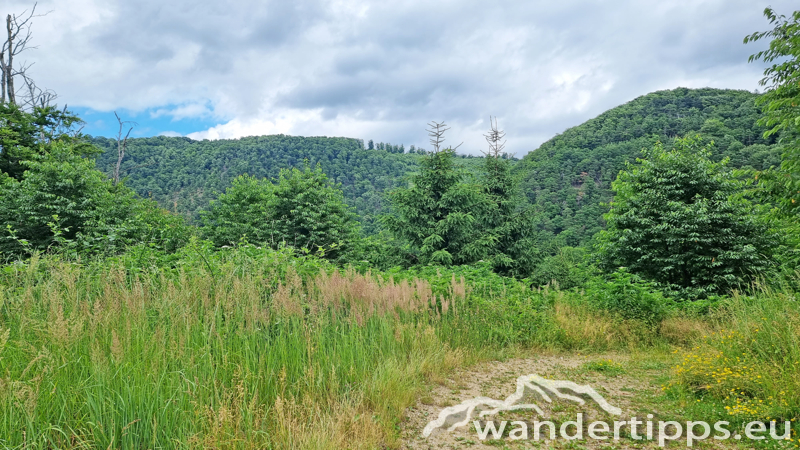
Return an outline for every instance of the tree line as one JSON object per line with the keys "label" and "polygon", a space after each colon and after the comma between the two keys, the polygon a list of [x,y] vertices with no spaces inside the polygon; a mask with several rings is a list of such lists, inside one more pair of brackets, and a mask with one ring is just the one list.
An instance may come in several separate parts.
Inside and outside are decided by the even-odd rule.
{"label": "tree line", "polygon": [[[798,13],[788,18],[766,11],[775,29],[746,37],[747,42],[771,37],[770,50],[752,56],[771,63],[762,82],[768,89],[762,96],[740,91],[678,89],[650,94],[608,112],[545,143],[517,164],[504,152],[503,132],[494,120],[486,135],[487,149],[482,158],[459,158],[454,148],[444,145],[447,125],[432,121],[428,129],[432,150],[404,154],[405,148],[344,138],[301,138],[279,135],[213,142],[163,137],[126,141],[128,153],[112,157],[102,151],[123,142],[81,135],[81,118],[50,105],[21,105],[8,99],[0,104],[0,252],[7,260],[45,251],[62,251],[72,255],[114,254],[139,244],[169,252],[202,238],[216,247],[253,243],[317,254],[340,263],[385,269],[393,266],[485,264],[499,274],[527,279],[534,286],[556,281],[565,286],[580,285],[580,277],[595,270],[608,273],[630,271],[670,294],[695,299],[728,292],[766,274],[796,267],[797,243],[786,237],[796,235],[798,141],[796,73]],[[113,181],[96,168],[95,158],[106,173],[113,166]]]}

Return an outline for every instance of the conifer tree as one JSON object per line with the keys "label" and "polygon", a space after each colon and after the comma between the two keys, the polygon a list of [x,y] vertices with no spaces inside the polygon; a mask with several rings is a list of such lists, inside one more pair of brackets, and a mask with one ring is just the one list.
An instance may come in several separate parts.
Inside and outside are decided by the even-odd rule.
{"label": "conifer tree", "polygon": [[412,177],[408,187],[396,189],[389,196],[393,211],[392,215],[384,216],[383,221],[387,228],[397,236],[407,241],[419,262],[448,265],[472,263],[483,256],[476,252],[474,227],[476,218],[485,204],[484,197],[476,185],[463,182],[466,174],[455,162],[455,148],[441,148],[447,126],[442,122],[430,122],[428,131],[433,150],[421,159],[419,173]]}
{"label": "conifer tree", "polygon": [[496,119],[490,119],[491,129],[485,136],[489,149],[485,154],[481,183],[486,199],[486,206],[482,209],[483,213],[479,222],[480,234],[471,245],[475,254],[482,254],[490,260],[495,270],[499,273],[524,277],[530,274],[536,262],[537,248],[534,238],[532,215],[527,207],[523,207],[522,198],[518,190],[516,180],[512,174],[510,161],[505,156],[505,132],[498,128]]}

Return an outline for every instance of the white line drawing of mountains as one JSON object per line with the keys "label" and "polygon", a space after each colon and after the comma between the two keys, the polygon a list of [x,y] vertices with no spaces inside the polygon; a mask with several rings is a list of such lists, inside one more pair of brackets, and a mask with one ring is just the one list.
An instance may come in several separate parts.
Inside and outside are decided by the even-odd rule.
{"label": "white line drawing of mountains", "polygon": [[598,393],[588,385],[579,385],[571,381],[555,380],[548,380],[537,375],[533,374],[518,377],[516,381],[516,391],[504,400],[498,400],[486,397],[478,397],[465,401],[458,405],[444,408],[435,420],[429,422],[423,430],[422,435],[427,438],[434,430],[443,426],[453,416],[465,415],[463,419],[454,423],[448,427],[446,431],[452,431],[457,428],[468,424],[473,417],[475,409],[480,406],[492,408],[479,411],[478,417],[497,414],[502,411],[508,411],[528,409],[536,411],[540,415],[544,415],[543,411],[538,405],[531,403],[517,403],[524,397],[526,389],[533,391],[549,403],[553,402],[551,396],[575,402],[582,406],[587,402],[578,395],[587,396],[606,412],[613,415],[621,415],[621,409],[611,405]]}

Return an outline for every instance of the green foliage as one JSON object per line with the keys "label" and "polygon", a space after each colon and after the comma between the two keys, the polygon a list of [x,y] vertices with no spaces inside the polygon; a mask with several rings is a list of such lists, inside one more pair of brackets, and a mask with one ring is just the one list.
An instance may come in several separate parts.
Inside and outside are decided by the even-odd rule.
{"label": "green foliage", "polygon": [[480,182],[486,197],[485,201],[486,205],[479,209],[480,215],[476,223],[474,233],[476,237],[475,244],[484,247],[479,250],[492,265],[495,271],[502,274],[516,276],[521,278],[529,275],[538,261],[538,247],[531,224],[533,217],[530,207],[523,204],[523,198],[518,190],[516,178],[512,174],[510,161],[499,156],[488,155],[483,160],[484,165]]}
{"label": "green foliage", "polygon": [[561,247],[555,255],[545,257],[537,266],[529,278],[533,286],[543,286],[550,283],[562,289],[570,289],[583,286],[597,269],[589,265],[587,261],[589,257],[588,252],[583,248]]}
{"label": "green foliage", "polygon": [[771,39],[769,49],[758,52],[750,56],[749,61],[762,60],[773,65],[765,69],[760,85],[768,87],[766,92],[757,99],[757,104],[762,107],[764,114],[758,123],[768,128],[763,135],[767,137],[780,134],[782,143],[785,144],[780,169],[762,172],[759,178],[760,186],[776,200],[786,212],[797,211],[800,206],[800,11],[796,11],[789,17],[778,15],[770,8],[766,8],[764,14],[774,26],[773,30],[753,33],[744,39],[745,43],[758,41],[765,38]]}
{"label": "green foliage", "polygon": [[711,152],[695,139],[677,139],[671,151],[657,144],[634,164],[629,164],[612,185],[616,193],[609,213],[605,216],[609,227],[600,233],[598,252],[603,267],[608,271],[621,266],[628,267],[631,272],[661,284],[666,289],[675,289],[683,295],[703,296],[714,293],[723,293],[739,286],[754,274],[763,273],[771,263],[769,254],[777,242],[764,221],[756,216],[752,206],[734,195],[742,191],[742,183],[732,178],[726,160],[719,163],[710,160]]}
{"label": "green foliage", "polygon": [[217,246],[234,245],[243,239],[249,242],[263,244],[276,248],[280,245],[288,245],[298,249],[304,248],[313,251],[322,248],[331,259],[341,255],[341,245],[348,247],[358,234],[358,227],[353,214],[345,202],[340,188],[330,182],[319,164],[313,171],[307,164],[302,171],[295,168],[282,170],[276,183],[243,175],[235,180],[233,184],[219,199],[212,202],[210,210],[203,214],[204,232]]}
{"label": "green foliage", "polygon": [[411,178],[409,187],[399,188],[391,192],[389,197],[393,214],[385,216],[384,223],[388,229],[397,236],[408,241],[419,262],[425,264],[458,265],[474,262],[486,255],[486,247],[490,245],[486,236],[475,236],[475,221],[487,204],[479,188],[475,185],[462,182],[465,176],[464,171],[454,163],[455,152],[450,148],[424,155],[420,163],[420,172]]}
{"label": "green foliage", "polygon": [[9,103],[0,103],[0,174],[5,174],[17,180],[21,180],[26,169],[24,161],[31,160],[47,151],[48,146],[56,142],[71,144],[66,148],[78,155],[87,155],[97,153],[97,149],[83,142],[74,127],[81,124],[82,120],[65,109],[60,110],[52,106],[42,107],[37,107],[30,113],[23,111],[19,106]]}
{"label": "green foliage", "polygon": [[[127,155],[120,168],[128,186],[144,197],[152,198],[166,209],[183,215],[193,221],[199,219],[199,211],[208,209],[209,203],[228,188],[237,177],[246,174],[259,178],[277,178],[281,168],[303,168],[303,160],[308,160],[313,168],[320,163],[322,169],[333,182],[340,184],[347,204],[355,208],[364,229],[369,234],[378,232],[377,217],[385,207],[384,192],[396,187],[399,179],[416,170],[420,155],[395,153],[384,150],[366,150],[362,141],[348,138],[308,137],[273,135],[228,140],[198,141],[180,137],[158,137],[129,139]],[[97,159],[98,168],[108,174],[112,173],[117,156],[115,140],[95,136],[91,142],[105,151]]]}
{"label": "green foliage", "polygon": [[756,123],[762,115],[755,103],[758,95],[746,91],[680,88],[650,93],[607,111],[583,124],[566,130],[526,155],[513,169],[521,178],[521,188],[535,209],[533,225],[544,251],[553,252],[560,246],[586,246],[595,234],[606,226],[602,216],[608,210],[600,205],[612,199],[611,184],[627,162],[633,162],[643,148],[650,148],[659,140],[669,147],[674,137],[699,134],[707,140],[714,140],[711,159],[717,161],[729,156],[731,166],[761,170],[779,163],[781,148],[775,144],[776,136],[762,137],[763,127]]}
{"label": "green foliage", "polygon": [[101,215],[101,219],[90,224],[79,236],[76,246],[81,253],[91,255],[114,254],[122,252],[134,246],[144,246],[169,253],[175,252],[188,243],[197,232],[196,228],[186,224],[183,217],[170,213],[157,205],[155,201],[147,199],[140,199],[126,187],[120,187],[115,201],[121,201],[120,197],[134,196],[129,208],[125,212],[124,220],[113,220],[107,215]]}
{"label": "green foliage", "polygon": [[373,269],[386,270],[397,267],[409,267],[414,263],[413,254],[407,244],[395,238],[388,231],[384,230],[377,234],[364,236],[353,241],[350,248],[345,250],[340,260],[343,263],[350,264],[362,271]]}
{"label": "green foliage", "polygon": [[94,169],[94,161],[77,155],[68,143],[56,142],[48,146],[47,153],[32,155],[34,159],[20,162],[25,169],[21,181],[8,177],[0,185],[0,222],[7,227],[0,231],[0,254],[5,256],[29,254],[34,251],[45,251],[51,248],[69,249],[75,252],[100,254],[118,252],[134,242],[145,242],[164,249],[176,249],[190,232],[181,220],[159,211],[152,202],[144,202],[136,198],[134,193],[121,184],[116,186],[100,172]]}
{"label": "green foliage", "polygon": [[[113,222],[120,220],[125,216],[133,200],[131,196],[118,196],[119,191],[94,168],[94,162],[77,156],[63,144],[56,144],[45,155],[35,155],[33,160],[21,163],[25,168],[21,182],[10,177],[1,187],[0,223],[8,224],[16,235],[27,242],[33,250],[43,251],[55,243],[57,236],[72,241],[91,224],[102,221]],[[0,250],[6,254],[16,254],[21,252],[20,244],[5,235]],[[49,226],[51,222],[56,223],[57,233]]]}
{"label": "green foliage", "polygon": [[596,307],[610,312],[623,319],[630,319],[642,321],[652,326],[657,325],[665,318],[669,310],[670,301],[664,298],[654,283],[646,281],[624,269],[620,269],[602,278],[596,277],[587,283],[585,293],[589,303]]}
{"label": "green foliage", "polygon": [[243,175],[234,179],[231,186],[216,200],[211,202],[210,210],[201,213],[204,223],[203,234],[218,246],[233,245],[243,239],[249,242],[258,243],[271,242],[271,225],[268,219],[267,204],[272,188],[272,183],[265,179],[259,179],[255,177]]}

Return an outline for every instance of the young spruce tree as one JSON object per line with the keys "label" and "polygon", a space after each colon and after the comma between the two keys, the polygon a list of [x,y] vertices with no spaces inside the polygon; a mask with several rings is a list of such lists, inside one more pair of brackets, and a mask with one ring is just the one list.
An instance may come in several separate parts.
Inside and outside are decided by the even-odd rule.
{"label": "young spruce tree", "polygon": [[433,150],[421,159],[419,173],[412,177],[409,186],[392,191],[389,197],[394,214],[383,217],[383,222],[392,233],[408,242],[418,262],[448,265],[467,264],[482,258],[481,248],[475,245],[475,221],[485,206],[484,197],[477,186],[462,182],[466,174],[455,163],[455,148],[442,148],[444,132],[448,129],[444,123],[431,122],[429,130]]}
{"label": "young spruce tree", "polygon": [[528,208],[523,206],[517,187],[516,181],[511,172],[511,164],[504,151],[505,143],[504,139],[505,133],[498,128],[496,119],[491,123],[491,129],[485,136],[489,146],[489,151],[485,153],[482,182],[486,203],[479,221],[480,233],[472,244],[477,254],[485,254],[496,272],[506,275],[525,277],[530,275],[536,263],[537,257],[537,248],[533,235],[532,217]]}

